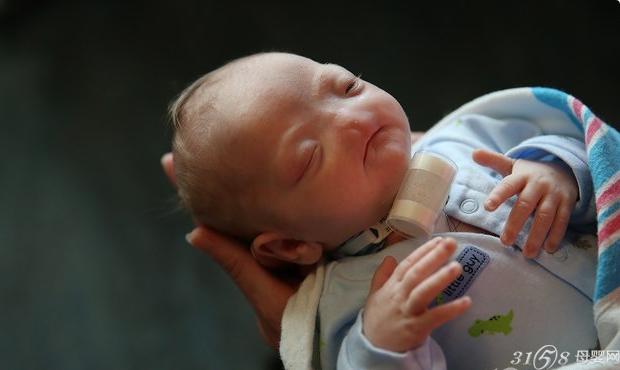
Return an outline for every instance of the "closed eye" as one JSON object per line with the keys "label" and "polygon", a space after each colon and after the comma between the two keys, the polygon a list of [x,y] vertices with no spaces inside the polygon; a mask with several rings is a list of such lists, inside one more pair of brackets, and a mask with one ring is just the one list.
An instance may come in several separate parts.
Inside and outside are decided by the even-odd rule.
{"label": "closed eye", "polygon": [[350,80],[347,85],[345,92],[345,94],[347,94],[352,91],[359,85],[361,77],[361,74],[358,75]]}
{"label": "closed eye", "polygon": [[308,158],[308,159],[299,179],[299,180],[303,179],[312,168],[319,159],[320,157],[320,147],[317,143],[312,150],[311,154]]}

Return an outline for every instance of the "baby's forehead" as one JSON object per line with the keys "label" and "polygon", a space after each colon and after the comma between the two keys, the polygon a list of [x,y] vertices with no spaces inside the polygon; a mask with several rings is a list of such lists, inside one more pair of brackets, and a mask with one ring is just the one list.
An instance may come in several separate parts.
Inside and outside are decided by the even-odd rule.
{"label": "baby's forehead", "polygon": [[311,65],[299,63],[275,63],[271,65],[262,62],[261,64],[244,70],[240,70],[231,76],[229,83],[222,91],[220,105],[229,114],[245,121],[268,120],[278,116],[289,114],[303,108],[310,101],[316,69]]}
{"label": "baby's forehead", "polygon": [[329,63],[321,64],[307,58],[288,54],[270,54],[237,66],[236,71],[230,74],[230,80],[227,88],[230,94],[222,94],[228,97],[224,103],[228,116],[239,123],[242,130],[251,135],[258,133],[276,135],[290,126],[312,118],[316,107],[321,100],[321,91],[336,79],[340,79],[345,75],[353,75],[340,65]]}

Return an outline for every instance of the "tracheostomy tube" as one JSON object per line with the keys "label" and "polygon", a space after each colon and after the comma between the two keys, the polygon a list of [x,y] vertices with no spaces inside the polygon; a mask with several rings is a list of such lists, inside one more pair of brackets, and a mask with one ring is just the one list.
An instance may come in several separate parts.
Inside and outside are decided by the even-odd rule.
{"label": "tracheostomy tube", "polygon": [[415,153],[410,162],[409,167],[387,218],[388,225],[396,231],[410,237],[429,237],[433,232],[435,222],[442,211],[447,199],[451,185],[457,170],[456,164],[446,157],[434,152],[426,150],[422,150]]}

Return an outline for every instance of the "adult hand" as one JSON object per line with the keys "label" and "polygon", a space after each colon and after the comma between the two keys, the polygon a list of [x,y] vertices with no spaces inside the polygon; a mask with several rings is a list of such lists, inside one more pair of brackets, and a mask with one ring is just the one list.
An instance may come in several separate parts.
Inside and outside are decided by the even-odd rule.
{"label": "adult hand", "polygon": [[197,226],[186,238],[190,244],[200,250],[205,252],[224,269],[243,293],[256,312],[258,328],[266,342],[276,350],[279,345],[282,316],[288,300],[296,290],[300,281],[295,279],[287,281],[282,277],[278,277],[261,266],[251,255],[248,247],[222,234],[209,229],[203,226]]}
{"label": "adult hand", "polygon": [[[270,346],[277,350],[279,344],[282,316],[288,300],[294,293],[303,276],[294,273],[292,279],[288,273],[288,279],[278,276],[262,267],[253,257],[250,252],[249,247],[235,240],[199,224],[195,229],[186,236],[187,241],[193,246],[200,250],[205,252],[218,263],[231,278],[243,293],[256,312],[259,329],[263,337]],[[172,153],[165,153],[160,160],[165,173],[174,186],[176,182],[174,174],[173,157]]]}

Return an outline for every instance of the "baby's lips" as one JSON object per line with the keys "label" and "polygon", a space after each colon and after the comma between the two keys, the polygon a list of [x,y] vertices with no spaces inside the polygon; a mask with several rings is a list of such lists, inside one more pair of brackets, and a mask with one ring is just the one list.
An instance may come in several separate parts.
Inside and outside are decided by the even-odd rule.
{"label": "baby's lips", "polygon": [[364,152],[363,159],[365,163],[366,159],[366,158],[371,145],[372,140],[374,139],[377,134],[381,131],[383,127],[381,126],[375,130],[371,132],[368,136],[363,139],[365,143],[364,146]]}

